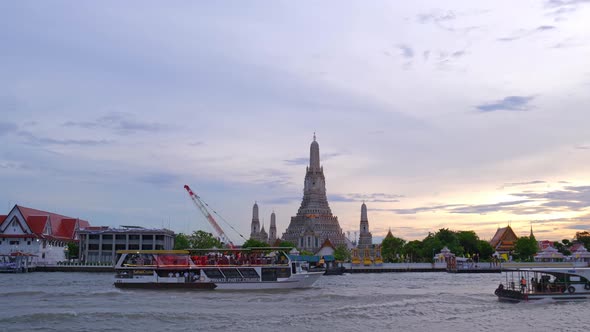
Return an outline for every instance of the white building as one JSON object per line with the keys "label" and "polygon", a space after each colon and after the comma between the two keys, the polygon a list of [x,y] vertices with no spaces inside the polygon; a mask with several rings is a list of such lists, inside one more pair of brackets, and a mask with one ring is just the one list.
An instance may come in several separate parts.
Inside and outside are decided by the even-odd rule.
{"label": "white building", "polygon": [[14,255],[18,253],[29,255],[34,255],[33,263],[37,265],[53,265],[60,261],[66,261],[67,243],[78,241],[78,230],[82,227],[86,227],[90,226],[87,221],[58,214],[15,205],[8,215],[0,215],[0,255]]}

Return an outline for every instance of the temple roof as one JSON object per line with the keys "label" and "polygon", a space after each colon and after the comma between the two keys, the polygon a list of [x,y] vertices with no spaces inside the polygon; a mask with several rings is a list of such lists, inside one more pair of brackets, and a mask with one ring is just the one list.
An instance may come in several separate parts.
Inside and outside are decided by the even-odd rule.
{"label": "temple roof", "polygon": [[512,245],[518,238],[510,226],[507,226],[503,228],[498,228],[498,229],[496,233],[490,241],[490,244],[493,248],[498,249],[499,244],[503,244],[504,246],[508,244]]}

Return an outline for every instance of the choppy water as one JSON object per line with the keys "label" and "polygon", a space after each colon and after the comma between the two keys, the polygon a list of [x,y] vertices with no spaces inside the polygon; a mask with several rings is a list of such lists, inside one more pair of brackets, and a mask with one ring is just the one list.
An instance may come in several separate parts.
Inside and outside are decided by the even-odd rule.
{"label": "choppy water", "polygon": [[120,290],[114,288],[112,274],[72,273],[36,273],[26,274],[0,274],[0,331],[277,331],[490,331],[587,331],[590,302],[570,303],[514,304],[498,302],[492,292],[501,280],[501,274],[457,275],[442,273],[410,273],[354,274],[342,276],[324,276],[311,289],[284,291],[176,291]]}

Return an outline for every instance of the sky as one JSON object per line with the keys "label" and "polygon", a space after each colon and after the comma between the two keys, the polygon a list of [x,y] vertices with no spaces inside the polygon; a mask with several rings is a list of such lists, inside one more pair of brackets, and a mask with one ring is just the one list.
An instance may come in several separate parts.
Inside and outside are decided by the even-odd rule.
{"label": "sky", "polygon": [[271,211],[276,212],[278,233],[282,235],[301,203],[304,176],[313,135],[317,135],[331,209],[345,232],[359,232],[361,202],[367,203],[370,228],[376,243],[389,231],[407,240],[421,239],[439,229],[472,230],[488,241],[498,228],[510,224],[518,235],[528,235],[532,226],[537,239],[562,240],[590,227],[590,0],[508,1],[337,1],[132,1],[120,2],[32,1],[0,1],[0,206],[5,215],[16,204],[89,220],[92,225],[162,227],[185,233],[200,229],[214,232],[182,187],[187,183],[210,207],[230,238],[238,244],[249,237],[253,203],[258,202],[261,220],[268,231]]}

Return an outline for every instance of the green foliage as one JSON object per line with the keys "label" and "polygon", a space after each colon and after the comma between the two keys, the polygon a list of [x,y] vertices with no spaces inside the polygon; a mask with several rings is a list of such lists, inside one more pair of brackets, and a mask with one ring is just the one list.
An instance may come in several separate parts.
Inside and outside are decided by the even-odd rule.
{"label": "green foliage", "polygon": [[287,241],[280,241],[279,245],[278,245],[279,247],[290,248],[296,248],[296,245],[291,242]]}
{"label": "green foliage", "polygon": [[270,247],[268,246],[270,245],[265,242],[254,239],[249,239],[241,246],[244,248],[251,248]]}
{"label": "green foliage", "polygon": [[575,237],[576,241],[583,243],[585,248],[590,249],[590,233],[587,231],[584,231],[580,232],[576,232],[576,233]]}
{"label": "green foliage", "polygon": [[461,245],[458,238],[457,233],[448,229],[444,228],[438,231],[434,237],[440,241],[441,247],[439,248],[434,247],[436,253],[443,249],[442,248],[446,246],[453,253],[458,256],[464,255],[464,249]]}
{"label": "green foliage", "polygon": [[69,259],[76,259],[78,258],[79,250],[79,246],[77,242],[69,242],[67,245],[67,253],[68,257],[65,258]]}
{"label": "green foliage", "polygon": [[335,260],[340,261],[349,261],[351,256],[351,252],[348,249],[346,245],[340,245],[335,249],[334,254],[334,256]]}
{"label": "green foliage", "polygon": [[561,253],[567,256],[571,255],[571,252],[568,247],[564,244],[557,241],[556,240],[553,244],[553,247],[559,251]]}
{"label": "green foliage", "polygon": [[404,247],[405,255],[406,259],[410,261],[411,262],[417,262],[421,260],[422,245],[422,241],[416,240],[415,240],[408,242]]}
{"label": "green foliage", "polygon": [[472,254],[475,253],[480,253],[480,257],[488,257],[482,255],[479,250],[478,245],[479,238],[474,231],[460,231],[456,233],[459,244],[463,249],[464,252]]}
{"label": "green foliage", "polygon": [[309,251],[303,250],[300,253],[300,255],[305,256],[313,256],[314,254],[314,253]]}
{"label": "green foliage", "polygon": [[220,248],[224,247],[222,242],[221,242],[210,233],[200,230],[195,231],[190,235],[186,235],[182,233],[176,234],[175,239],[174,248],[175,250],[192,249],[199,249]]}
{"label": "green foliage", "polygon": [[400,261],[401,257],[404,253],[404,246],[406,243],[406,241],[400,238],[396,237],[386,237],[381,244],[381,248],[382,258],[384,262],[396,262]]}
{"label": "green foliage", "polygon": [[481,240],[477,240],[477,253],[479,254],[480,260],[480,261],[492,259],[491,258],[495,251],[488,241]]}
{"label": "green foliage", "polygon": [[200,230],[193,232],[190,237],[188,237],[189,244],[189,248],[194,249],[222,248],[223,246],[222,242],[220,241],[210,233]]}
{"label": "green foliage", "polygon": [[538,250],[538,245],[536,239],[533,237],[528,237],[524,236],[519,238],[516,242],[515,247],[516,254],[519,259],[525,261],[532,261],[532,257]]}
{"label": "green foliage", "polygon": [[178,233],[177,235],[176,233],[174,247],[175,250],[188,249],[190,248],[189,240],[187,236],[186,235],[182,233]]}

